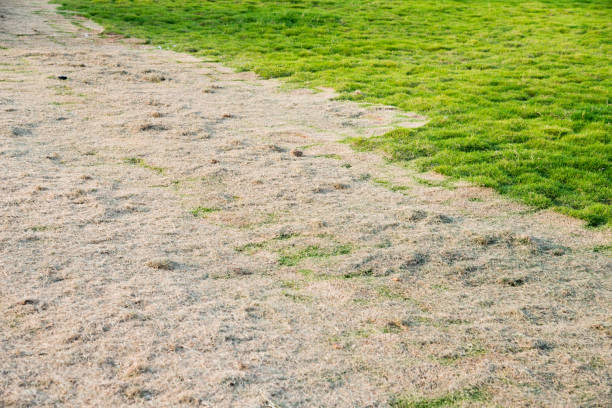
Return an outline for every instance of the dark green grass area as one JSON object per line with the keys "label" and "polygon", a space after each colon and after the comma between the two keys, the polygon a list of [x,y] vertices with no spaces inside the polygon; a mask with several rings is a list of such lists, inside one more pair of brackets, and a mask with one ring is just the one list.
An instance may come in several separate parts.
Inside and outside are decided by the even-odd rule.
{"label": "dark green grass area", "polygon": [[218,60],[242,70],[252,70],[264,77],[285,77],[288,82],[312,87],[331,86],[340,92],[341,98],[392,105],[429,116],[429,124],[417,130],[400,129],[373,139],[355,139],[351,141],[358,149],[381,149],[394,159],[453,177],[466,179],[519,199],[537,208],[551,208],[587,220],[590,226],[612,224],[612,145],[612,109],[610,105],[612,53],[612,0],[437,0],[277,0],[58,0],[65,6],[101,23],[114,32],[149,39],[152,43]]}

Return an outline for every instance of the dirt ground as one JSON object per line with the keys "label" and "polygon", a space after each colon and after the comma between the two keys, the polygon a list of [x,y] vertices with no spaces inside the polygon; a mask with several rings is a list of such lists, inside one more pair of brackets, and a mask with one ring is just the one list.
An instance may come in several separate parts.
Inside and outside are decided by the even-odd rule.
{"label": "dirt ground", "polygon": [[420,126],[426,119],[385,107],[367,107],[333,100],[333,91],[281,90],[277,81],[267,81],[192,57],[106,34],[92,22],[58,15],[43,0],[0,0],[0,313],[0,406],[379,407],[389,406],[398,397],[434,398],[458,394],[461,406],[609,406],[612,402],[612,349],[610,232],[585,229],[582,222],[550,212],[535,212],[488,191],[386,163],[381,156],[353,151],[340,141],[347,136],[378,134],[395,126]]}

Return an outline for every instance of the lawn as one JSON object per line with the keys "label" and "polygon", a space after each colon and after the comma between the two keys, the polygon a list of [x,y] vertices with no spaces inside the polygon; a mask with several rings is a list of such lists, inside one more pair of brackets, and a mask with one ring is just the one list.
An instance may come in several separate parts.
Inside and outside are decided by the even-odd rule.
{"label": "lawn", "polygon": [[114,32],[144,38],[157,45],[221,61],[240,70],[252,70],[265,78],[282,77],[291,85],[334,87],[342,98],[371,103],[383,103],[429,116],[431,122],[421,129],[399,129],[377,138],[350,140],[356,148],[384,150],[393,160],[487,186],[539,209],[550,208],[586,220],[590,226],[612,225],[612,109],[610,105],[612,53],[612,2],[604,0],[549,0],[531,1],[509,0],[358,0],[288,0],[59,0],[65,10],[72,10],[96,20]]}

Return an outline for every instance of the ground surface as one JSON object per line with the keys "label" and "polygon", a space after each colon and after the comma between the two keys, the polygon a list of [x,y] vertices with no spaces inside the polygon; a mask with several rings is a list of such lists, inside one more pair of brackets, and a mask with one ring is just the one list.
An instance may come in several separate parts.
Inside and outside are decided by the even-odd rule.
{"label": "ground surface", "polygon": [[429,126],[412,129],[399,129],[376,138],[359,138],[354,141],[364,150],[382,149],[399,161],[490,187],[540,209],[550,208],[588,221],[591,226],[612,225],[612,75],[612,2],[597,0],[367,0],[129,0],[55,0],[69,10],[90,17],[108,29],[175,50],[185,51],[270,78],[281,77],[290,84],[309,87],[324,86],[338,90],[341,98],[390,105],[429,116]]}
{"label": "ground surface", "polygon": [[551,212],[536,213],[479,188],[451,185],[432,174],[418,174],[387,164],[376,155],[355,152],[336,141],[346,136],[379,134],[395,123],[418,126],[423,118],[382,107],[370,108],[330,100],[331,92],[279,91],[278,84],[191,57],[112,37],[101,39],[95,26],[83,20],[67,21],[41,0],[0,1],[0,406],[163,406],[376,407],[422,397],[422,403],[497,406],[609,406],[611,398],[610,232],[584,229],[581,222]]}

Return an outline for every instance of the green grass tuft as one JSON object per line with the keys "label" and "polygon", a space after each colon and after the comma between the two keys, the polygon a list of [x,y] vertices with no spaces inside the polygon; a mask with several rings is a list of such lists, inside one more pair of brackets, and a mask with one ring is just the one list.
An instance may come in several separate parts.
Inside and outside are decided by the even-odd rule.
{"label": "green grass tuft", "polygon": [[600,245],[593,248],[593,252],[606,254],[607,255],[612,255],[612,245]]}
{"label": "green grass tuft", "polygon": [[336,154],[324,154],[315,156],[316,157],[328,158],[332,159],[341,160],[342,158],[340,155]]}
{"label": "green grass tuft", "polygon": [[160,167],[154,166],[151,165],[146,163],[144,159],[135,157],[130,157],[132,158],[128,158],[124,159],[124,163],[132,165],[134,165],[147,169],[151,170],[159,174],[163,174],[164,173],[164,169]]}
{"label": "green grass tuft", "polygon": [[372,179],[372,182],[388,189],[391,191],[398,192],[409,190],[409,186],[396,185],[391,182],[392,181],[382,179],[374,178],[376,179]]}
{"label": "green grass tuft", "polygon": [[94,0],[58,0],[64,9],[74,10],[103,24],[108,30],[149,40],[153,44],[221,61],[240,70],[252,70],[265,78],[282,77],[291,84],[313,87],[324,86],[336,88],[342,99],[388,104],[429,116],[429,124],[419,129],[399,129],[375,138],[357,138],[350,141],[357,149],[385,151],[394,160],[492,188],[537,208],[550,208],[586,220],[590,226],[612,225],[612,106],[610,102],[612,79],[609,68],[612,64],[612,2],[596,0],[437,0],[375,0],[358,2],[346,0]]}
{"label": "green grass tuft", "polygon": [[294,251],[286,250],[282,252],[278,261],[280,265],[287,266],[296,266],[303,260],[309,258],[326,258],[334,256],[349,254],[352,250],[352,246],[349,244],[341,244],[343,245],[338,245],[332,248],[322,248],[315,245],[311,245]]}
{"label": "green grass tuft", "polygon": [[392,402],[391,405],[394,408],[430,408],[453,407],[459,406],[462,402],[471,401],[485,401],[487,398],[487,394],[481,389],[477,387],[473,387],[468,389],[454,392],[435,398],[403,398]]}
{"label": "green grass tuft", "polygon": [[204,217],[210,213],[217,211],[220,209],[207,207],[199,206],[190,210],[190,213],[195,217]]}

